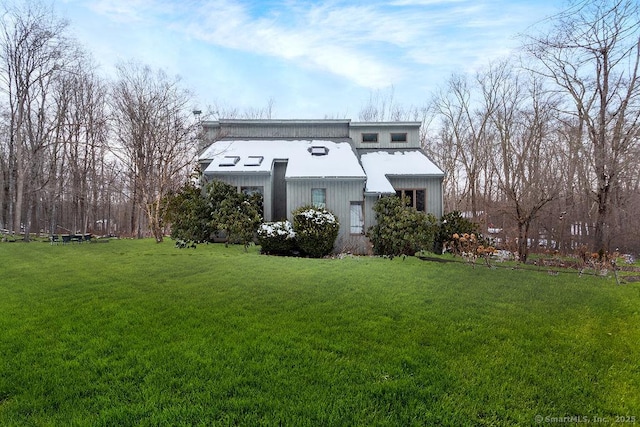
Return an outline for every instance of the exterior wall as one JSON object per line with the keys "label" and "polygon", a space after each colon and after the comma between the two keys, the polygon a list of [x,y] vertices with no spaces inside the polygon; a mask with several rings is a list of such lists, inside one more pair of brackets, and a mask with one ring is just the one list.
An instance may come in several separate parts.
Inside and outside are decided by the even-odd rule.
{"label": "exterior wall", "polygon": [[[358,154],[369,151],[380,150],[403,150],[420,148],[420,122],[353,123],[348,120],[225,120],[218,122],[202,122],[207,145],[219,139],[325,139],[349,141]],[[363,202],[364,224],[365,233],[375,222],[374,205],[379,195],[364,195],[365,181],[360,179],[355,180],[325,179],[287,179],[286,184],[286,208],[288,220],[292,220],[291,212],[302,205],[311,204],[311,188],[326,188],[326,207],[337,215],[341,225],[339,235],[334,249],[338,251],[350,251],[354,253],[367,253],[371,251],[370,244],[364,235],[350,235],[351,202]],[[443,194],[442,186],[443,176],[417,176],[411,177],[389,176],[389,180],[395,189],[426,189],[426,210],[439,218],[443,213]],[[218,178],[238,188],[260,186],[264,189],[264,221],[273,221],[273,196],[274,181],[272,168],[271,173],[255,174],[234,174],[214,175]],[[378,143],[362,143],[362,133],[378,133]],[[391,142],[391,133],[407,133],[407,142]],[[211,160],[201,158],[200,162],[203,170]],[[206,179],[214,178],[210,174]]]}
{"label": "exterior wall", "polygon": [[271,221],[271,205],[272,197],[271,176],[266,174],[255,174],[251,175],[241,174],[229,174],[225,175],[206,176],[208,182],[216,178],[217,179],[236,187],[239,192],[242,187],[247,187],[262,186],[264,191],[263,195],[264,221]]}
{"label": "exterior wall", "polygon": [[[426,211],[433,214],[438,219],[443,215],[442,200],[442,177],[388,177],[394,188],[398,190],[403,189],[426,189]],[[375,224],[375,214],[373,210],[373,206],[381,196],[377,195],[366,195],[364,208],[365,222],[365,231]]]}
{"label": "exterior wall", "polygon": [[377,195],[366,195],[365,198],[364,212],[365,220],[365,232],[371,227],[375,225],[376,221],[375,220],[375,213],[373,210],[374,205],[381,196]]}
{"label": "exterior wall", "polygon": [[[352,123],[349,132],[349,137],[352,139],[354,147],[358,149],[398,149],[419,148],[421,147],[419,134],[420,122],[391,122],[389,123]],[[378,133],[378,143],[362,143],[362,133]],[[391,142],[391,133],[407,133],[407,142]]]}
{"label": "exterior wall", "polygon": [[426,212],[431,213],[439,219],[443,214],[442,207],[442,177],[394,177],[392,176],[388,178],[390,182],[396,190],[405,189],[426,189]]}
{"label": "exterior wall", "polygon": [[211,140],[223,138],[254,139],[260,138],[271,139],[304,139],[321,138],[344,139],[349,138],[349,120],[306,120],[302,121],[292,120],[229,120],[217,122],[204,122],[203,125],[206,131],[206,137]]}
{"label": "exterior wall", "polygon": [[335,246],[336,251],[347,251],[363,253],[366,243],[366,238],[362,235],[350,235],[350,202],[363,202],[364,180],[287,180],[287,197],[288,219],[292,222],[291,212],[301,206],[311,204],[311,188],[326,188],[326,208],[336,215],[340,223],[340,231]]}

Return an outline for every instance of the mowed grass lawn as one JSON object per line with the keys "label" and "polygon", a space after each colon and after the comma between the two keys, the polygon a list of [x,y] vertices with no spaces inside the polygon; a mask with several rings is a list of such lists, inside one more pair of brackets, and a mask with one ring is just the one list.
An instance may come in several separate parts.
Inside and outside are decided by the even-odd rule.
{"label": "mowed grass lawn", "polygon": [[480,267],[397,258],[349,257],[341,259],[308,259],[261,256],[255,246],[245,253],[241,247],[200,246],[196,249],[175,249],[171,241],[159,245],[150,240],[119,241],[102,244],[63,245],[0,243],[0,425],[368,425],[529,425],[571,417],[640,423],[640,285],[617,286],[613,279]]}

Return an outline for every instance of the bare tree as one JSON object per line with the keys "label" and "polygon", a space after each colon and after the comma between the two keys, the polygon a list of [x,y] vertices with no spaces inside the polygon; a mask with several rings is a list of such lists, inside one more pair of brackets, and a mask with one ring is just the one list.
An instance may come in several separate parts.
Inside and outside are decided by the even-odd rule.
{"label": "bare tree", "polygon": [[491,76],[478,73],[474,82],[470,82],[466,75],[453,75],[449,80],[445,89],[436,96],[434,103],[436,111],[440,118],[441,134],[442,141],[452,154],[462,169],[459,173],[459,178],[463,180],[465,186],[460,197],[468,200],[464,209],[470,211],[472,219],[477,220],[480,207],[480,178],[487,163],[488,132],[489,118],[495,108],[493,94],[487,87],[487,82],[491,80]]}
{"label": "bare tree", "polygon": [[530,227],[546,205],[559,196],[560,184],[555,178],[557,170],[561,167],[558,162],[554,114],[556,110],[552,99],[545,95],[540,81],[513,70],[506,62],[494,68],[496,77],[492,85],[492,92],[496,94],[496,107],[490,116],[491,125],[495,132],[498,149],[496,155],[490,158],[495,170],[499,188],[507,199],[507,212],[516,222],[518,234],[517,239],[518,253],[521,261],[526,262],[529,253]]}
{"label": "bare tree", "polygon": [[0,21],[0,86],[7,99],[9,120],[7,148],[7,223],[12,231],[19,232],[23,224],[25,228],[25,239],[28,239],[32,215],[40,198],[39,194],[47,183],[48,175],[45,171],[49,157],[48,148],[53,131],[50,96],[53,82],[66,68],[75,51],[74,46],[66,36],[67,23],[57,17],[51,9],[38,3],[27,2],[21,5],[5,6]]}
{"label": "bare tree", "polygon": [[531,38],[526,50],[537,60],[540,67],[537,71],[555,83],[558,91],[566,95],[573,107],[566,112],[576,117],[578,134],[576,139],[588,141],[590,148],[591,173],[594,181],[591,190],[596,209],[593,248],[597,250],[607,250],[610,244],[611,215],[616,203],[614,195],[619,194],[620,178],[629,169],[637,168],[637,161],[630,163],[628,154],[639,144],[637,135],[640,124],[640,90],[638,76],[640,60],[640,15],[638,2],[634,0],[598,0],[580,2],[557,17],[554,28],[546,35]]}
{"label": "bare tree", "polygon": [[143,215],[156,241],[161,242],[164,234],[163,213],[163,199],[172,190],[176,189],[185,182],[193,165],[196,148],[194,139],[195,127],[191,109],[192,102],[191,95],[180,87],[178,78],[170,79],[162,70],[152,71],[149,67],[134,63],[126,63],[118,66],[118,78],[114,85],[112,93],[112,103],[115,135],[117,140],[117,146],[113,147],[113,151],[125,166],[130,184],[130,195],[132,202],[131,220],[133,231],[141,238],[143,234]]}
{"label": "bare tree", "polygon": [[383,122],[418,121],[423,122],[428,119],[427,109],[413,106],[406,107],[395,102],[395,90],[393,86],[385,92],[379,90],[370,93],[369,100],[361,109],[359,113],[359,120],[365,122]]}
{"label": "bare tree", "polygon": [[0,102],[0,233],[7,227],[7,206],[6,201],[8,193],[8,178],[9,170],[8,166],[9,122],[9,114],[2,108],[2,104]]}
{"label": "bare tree", "polygon": [[256,120],[261,119],[271,119],[274,113],[274,106],[275,102],[273,98],[270,98],[264,107],[254,108],[254,107],[242,109],[236,106],[227,105],[221,102],[215,102],[207,107],[203,119],[209,120],[230,119],[252,119]]}
{"label": "bare tree", "polygon": [[464,173],[459,160],[459,148],[456,143],[455,135],[451,128],[451,124],[447,122],[443,122],[441,128],[436,131],[437,133],[425,138],[423,143],[424,149],[428,156],[432,158],[443,171],[445,175],[443,180],[444,202],[444,212],[461,211],[467,206],[462,204],[465,187],[463,177]]}
{"label": "bare tree", "polygon": [[58,79],[55,95],[58,122],[56,131],[54,165],[56,177],[50,191],[54,198],[48,203],[52,206],[51,219],[52,233],[56,232],[57,210],[66,205],[70,207],[66,217],[65,228],[77,232],[87,233],[91,227],[89,223],[97,221],[97,210],[100,188],[103,183],[99,167],[107,154],[107,86],[96,73],[96,68],[88,57],[78,59],[73,71]]}

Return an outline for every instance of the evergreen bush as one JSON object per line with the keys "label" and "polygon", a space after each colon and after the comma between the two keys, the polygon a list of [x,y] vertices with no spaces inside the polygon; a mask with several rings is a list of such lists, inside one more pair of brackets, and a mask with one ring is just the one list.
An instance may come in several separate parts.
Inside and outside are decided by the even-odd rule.
{"label": "evergreen bush", "polygon": [[257,236],[258,243],[261,247],[261,252],[267,254],[288,255],[296,248],[296,235],[292,225],[288,220],[275,222],[263,223],[258,227]]}
{"label": "evergreen bush", "polygon": [[333,249],[334,244],[339,232],[339,221],[333,213],[325,209],[306,205],[296,209],[293,213],[293,224],[296,235],[296,241],[299,249],[306,255],[313,257],[322,257],[328,255]]}
{"label": "evergreen bush", "polygon": [[372,243],[375,254],[392,256],[401,255],[413,255],[422,250],[432,250],[437,226],[437,221],[434,215],[419,211],[409,206],[407,197],[386,196],[379,199],[374,206],[374,210],[376,217],[376,224],[367,231],[367,235]]}
{"label": "evergreen bush", "polygon": [[263,205],[262,194],[247,195],[238,192],[236,187],[218,180],[210,181],[201,189],[191,184],[187,184],[178,192],[167,198],[168,210],[167,218],[172,225],[171,238],[188,242],[213,242],[221,231],[226,237],[226,242],[242,243],[246,248],[253,241],[256,229],[262,220],[261,214]]}

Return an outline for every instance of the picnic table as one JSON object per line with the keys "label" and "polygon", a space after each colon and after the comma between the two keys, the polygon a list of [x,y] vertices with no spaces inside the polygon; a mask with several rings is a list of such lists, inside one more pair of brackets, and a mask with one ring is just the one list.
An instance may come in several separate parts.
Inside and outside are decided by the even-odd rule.
{"label": "picnic table", "polygon": [[91,241],[92,235],[90,234],[65,234],[60,236],[56,235],[50,235],[50,242],[52,245],[60,242],[60,240],[64,244],[75,242],[79,243]]}

